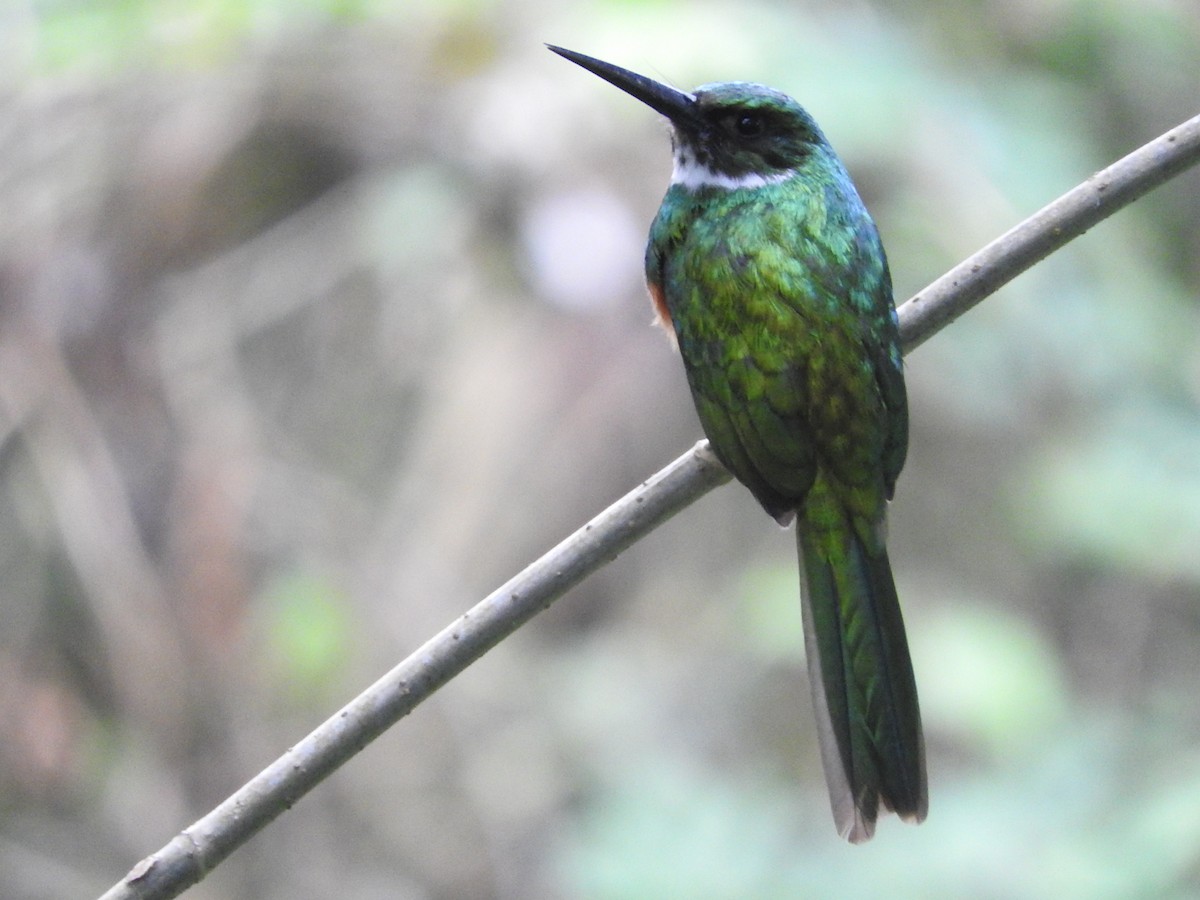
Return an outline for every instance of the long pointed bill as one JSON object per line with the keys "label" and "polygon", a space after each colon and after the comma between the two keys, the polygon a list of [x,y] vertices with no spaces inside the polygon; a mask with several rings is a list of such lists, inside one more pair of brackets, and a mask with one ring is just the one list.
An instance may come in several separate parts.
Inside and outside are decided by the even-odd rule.
{"label": "long pointed bill", "polygon": [[642,75],[592,57],[556,46],[547,44],[548,49],[586,69],[643,102],[675,123],[686,123],[695,117],[695,100],[692,95],[682,92]]}

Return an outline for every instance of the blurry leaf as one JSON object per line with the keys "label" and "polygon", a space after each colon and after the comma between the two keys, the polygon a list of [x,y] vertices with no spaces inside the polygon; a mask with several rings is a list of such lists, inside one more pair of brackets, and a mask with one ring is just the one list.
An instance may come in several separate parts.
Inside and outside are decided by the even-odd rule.
{"label": "blurry leaf", "polygon": [[347,658],[350,644],[350,629],[345,598],[323,580],[309,576],[293,575],[278,580],[270,586],[262,599],[263,623],[269,658],[276,678],[290,687],[294,698],[304,698],[329,683]]}
{"label": "blurry leaf", "polygon": [[612,792],[600,797],[585,815],[580,831],[571,837],[563,862],[566,878],[581,896],[601,900],[652,897],[750,898],[789,895],[786,887],[793,854],[795,825],[787,793],[730,778],[728,773],[710,773],[680,765],[678,759],[644,760],[638,771]]}
{"label": "blurry leaf", "polygon": [[650,897],[763,898],[806,896],[850,898],[1002,897],[1006,898],[1187,896],[1200,848],[1200,761],[1193,752],[1180,756],[1177,736],[1147,737],[1105,712],[1064,713],[1038,731],[1036,751],[981,765],[965,778],[944,769],[931,771],[931,813],[918,829],[885,817],[873,843],[850,848],[834,835],[825,800],[797,783],[747,775],[733,766],[705,768],[692,759],[646,754],[627,765],[585,807],[563,846],[559,867],[574,896],[597,899]]}
{"label": "blurry leaf", "polygon": [[1056,655],[1031,625],[992,606],[961,602],[943,605],[937,614],[910,627],[909,640],[920,663],[917,673],[923,717],[928,731],[958,732],[961,737],[1000,757],[1030,749],[1051,724],[1063,718],[1070,699]]}
{"label": "blurry leaf", "polygon": [[1182,882],[1193,876],[1200,861],[1200,759],[1194,751],[1172,761],[1158,787],[1131,816],[1130,830],[1138,847],[1151,848],[1143,865],[1163,884]]}
{"label": "blurry leaf", "polygon": [[1150,406],[1141,401],[1136,407],[1120,411],[1097,423],[1097,432],[1045,452],[1018,492],[1023,535],[1037,548],[1071,559],[1082,559],[1115,568],[1125,568],[1156,578],[1186,578],[1200,582],[1200,419],[1195,409]]}
{"label": "blurry leaf", "polygon": [[38,15],[37,42],[42,63],[52,68],[76,65],[101,66],[108,67],[128,49],[133,35],[139,30],[139,26],[126,11],[116,4],[81,4],[44,10]]}
{"label": "blurry leaf", "polygon": [[318,22],[323,18],[351,20],[374,14],[394,12],[373,0],[272,0],[182,0],[165,4],[153,0],[78,0],[74,2],[37,2],[31,20],[39,64],[51,69],[87,67],[102,70],[120,70],[147,64],[170,67],[199,63],[204,66],[222,60],[252,33],[278,32],[308,17]]}
{"label": "blurry leaf", "polygon": [[737,607],[738,615],[750,648],[764,658],[773,661],[802,661],[804,657],[804,641],[801,616],[798,568],[785,566],[751,568],[743,577]]}

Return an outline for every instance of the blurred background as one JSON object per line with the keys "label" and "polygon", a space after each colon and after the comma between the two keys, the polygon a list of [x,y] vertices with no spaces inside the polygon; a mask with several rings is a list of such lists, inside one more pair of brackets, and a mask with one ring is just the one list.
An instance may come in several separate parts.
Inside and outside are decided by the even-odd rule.
{"label": "blurred background", "polygon": [[[641,246],[671,169],[665,126],[644,107],[541,47],[552,40],[685,87],[723,79],[767,81],[804,102],[844,157],[881,227],[900,300],[1095,170],[1200,111],[1200,9],[1190,0],[887,3],[480,0],[12,0],[0,14],[0,896],[35,899],[94,896],[230,793],[440,627],[700,437],[678,360],[655,328],[641,282]],[[908,359],[913,444],[891,513],[891,554],[908,623],[928,737],[931,809],[920,829],[885,820],[872,844],[851,849],[835,837],[820,768],[804,671],[794,545],[736,484],[715,491],[580,587],[420,708],[191,890],[194,898],[1093,897],[1182,897],[1200,892],[1200,174],[1192,172],[1105,222],[924,345]]]}

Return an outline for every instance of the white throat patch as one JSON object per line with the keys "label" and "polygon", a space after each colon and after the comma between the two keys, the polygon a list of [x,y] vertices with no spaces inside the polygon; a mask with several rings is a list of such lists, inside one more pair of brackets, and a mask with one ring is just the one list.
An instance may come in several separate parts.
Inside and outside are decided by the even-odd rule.
{"label": "white throat patch", "polygon": [[690,191],[708,187],[730,190],[746,188],[758,188],[787,181],[797,173],[792,169],[774,172],[766,175],[752,172],[736,176],[732,176],[714,171],[691,156],[677,151],[675,155],[671,184],[681,186]]}

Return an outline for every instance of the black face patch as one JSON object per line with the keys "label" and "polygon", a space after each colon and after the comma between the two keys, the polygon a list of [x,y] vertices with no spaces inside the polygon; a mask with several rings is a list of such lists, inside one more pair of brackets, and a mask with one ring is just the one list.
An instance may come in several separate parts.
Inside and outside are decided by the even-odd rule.
{"label": "black face patch", "polygon": [[776,92],[764,92],[756,86],[732,85],[709,91],[697,90],[695,116],[691,121],[676,124],[676,148],[680,159],[685,165],[692,162],[717,174],[737,178],[752,174],[769,175],[795,169],[824,139],[806,112],[790,98]]}

